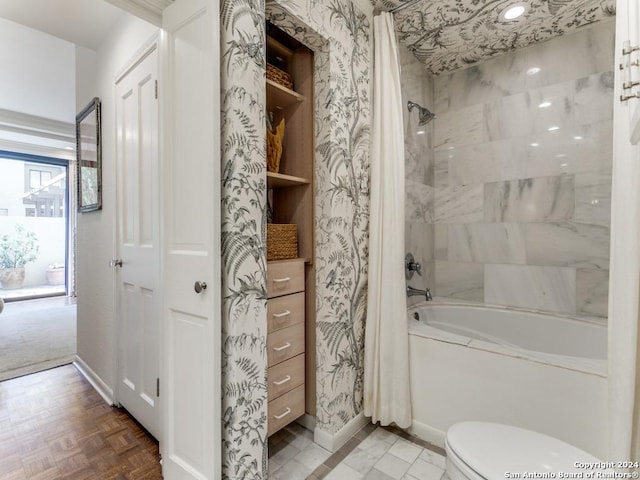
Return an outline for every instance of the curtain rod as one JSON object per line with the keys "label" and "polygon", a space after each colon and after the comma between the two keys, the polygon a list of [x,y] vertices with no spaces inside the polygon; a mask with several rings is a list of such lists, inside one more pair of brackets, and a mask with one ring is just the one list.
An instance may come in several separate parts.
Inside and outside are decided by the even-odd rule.
{"label": "curtain rod", "polygon": [[393,14],[399,11],[403,10],[412,6],[422,1],[423,0],[409,0],[404,3],[388,11],[388,12]]}

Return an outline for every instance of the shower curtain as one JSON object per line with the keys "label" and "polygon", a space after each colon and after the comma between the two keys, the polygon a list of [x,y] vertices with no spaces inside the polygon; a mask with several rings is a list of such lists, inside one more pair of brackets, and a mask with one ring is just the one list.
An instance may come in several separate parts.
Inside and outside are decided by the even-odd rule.
{"label": "shower curtain", "polygon": [[404,272],[404,140],[401,91],[398,55],[392,15],[385,12],[374,18],[374,61],[373,120],[371,166],[371,192],[368,307],[365,336],[364,387],[364,414],[385,426],[394,423],[403,428],[411,426],[408,345],[408,330],[406,316],[406,290]]}
{"label": "shower curtain", "polygon": [[[640,292],[640,193],[638,187],[640,183],[640,145],[633,145],[629,141],[634,124],[630,121],[636,108],[640,108],[640,101],[622,102],[618,100],[621,94],[630,94],[629,90],[623,91],[621,87],[629,67],[623,70],[616,69],[614,113],[614,152],[611,221],[611,264],[609,288],[609,309],[608,313],[609,339],[608,351],[609,359],[609,410],[609,461],[640,461]],[[632,45],[637,45],[640,39],[640,10],[637,0],[617,1],[616,11],[616,51],[623,51],[623,40],[630,39]],[[623,58],[622,63],[631,62],[632,58]],[[640,473],[639,467],[633,471]]]}

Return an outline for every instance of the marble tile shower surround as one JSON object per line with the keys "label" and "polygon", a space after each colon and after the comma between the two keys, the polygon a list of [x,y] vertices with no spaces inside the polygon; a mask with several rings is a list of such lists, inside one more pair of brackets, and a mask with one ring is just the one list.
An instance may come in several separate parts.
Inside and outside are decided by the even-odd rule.
{"label": "marble tile shower surround", "polygon": [[433,197],[429,191],[422,203],[433,203],[433,237],[426,243],[434,246],[436,295],[518,307],[601,316],[607,315],[612,159],[613,51],[614,23],[606,21],[575,33],[494,58],[467,69],[433,77],[436,118],[433,135]]}
{"label": "marble tile shower surround", "polygon": [[[433,289],[435,284],[433,254],[434,228],[434,184],[433,121],[423,126],[418,125],[418,116],[416,111],[409,112],[406,108],[407,101],[412,101],[431,109],[434,103],[433,92],[433,81],[424,68],[401,43],[399,48],[401,67],[401,81],[405,143],[405,253],[412,252],[416,261],[422,265],[422,275],[414,275],[408,284],[415,288],[423,289],[428,288]],[[409,303],[422,299],[418,296],[409,298]]]}

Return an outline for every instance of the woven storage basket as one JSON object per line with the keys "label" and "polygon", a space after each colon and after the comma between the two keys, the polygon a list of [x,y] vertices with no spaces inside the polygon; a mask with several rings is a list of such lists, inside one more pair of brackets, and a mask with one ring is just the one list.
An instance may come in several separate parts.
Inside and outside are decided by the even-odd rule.
{"label": "woven storage basket", "polygon": [[293,91],[293,84],[291,76],[286,72],[270,64],[267,63],[266,74],[267,79],[271,80]]}
{"label": "woven storage basket", "polygon": [[267,261],[297,258],[298,254],[297,235],[297,224],[267,224]]}

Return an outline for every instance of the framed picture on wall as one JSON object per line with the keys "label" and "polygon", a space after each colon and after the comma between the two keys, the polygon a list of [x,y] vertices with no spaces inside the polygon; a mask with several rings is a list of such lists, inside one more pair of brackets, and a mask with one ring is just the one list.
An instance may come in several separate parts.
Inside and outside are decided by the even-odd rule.
{"label": "framed picture on wall", "polygon": [[101,174],[101,105],[99,97],[95,97],[76,117],[76,152],[78,187],[78,212],[88,212],[102,209]]}

